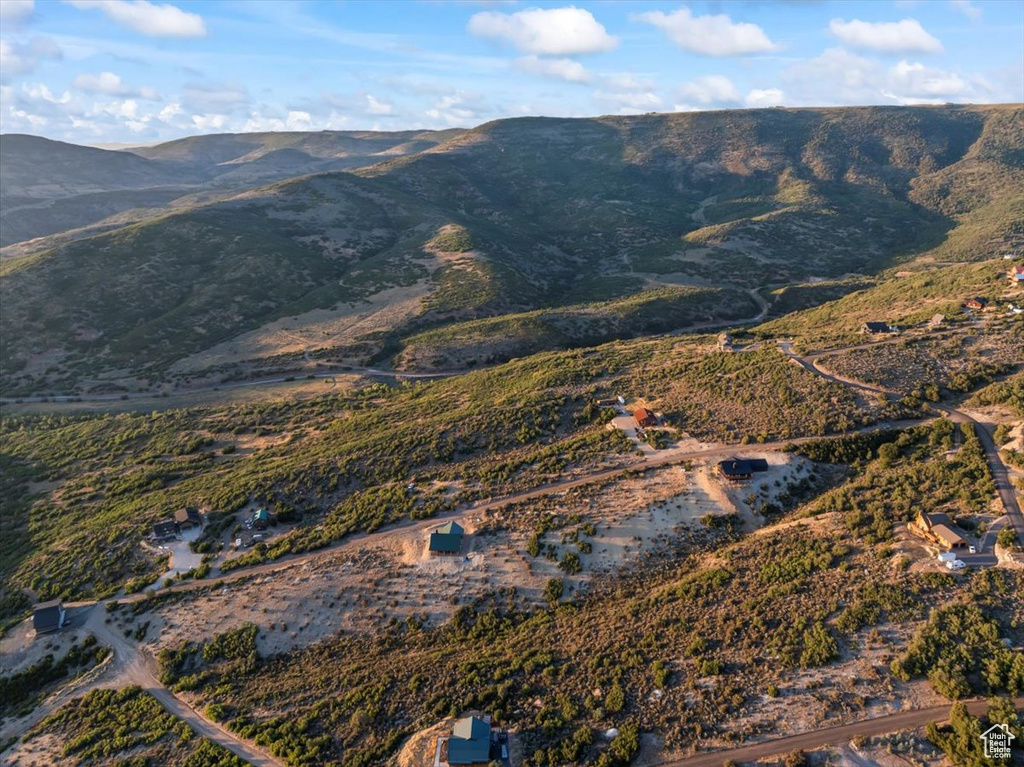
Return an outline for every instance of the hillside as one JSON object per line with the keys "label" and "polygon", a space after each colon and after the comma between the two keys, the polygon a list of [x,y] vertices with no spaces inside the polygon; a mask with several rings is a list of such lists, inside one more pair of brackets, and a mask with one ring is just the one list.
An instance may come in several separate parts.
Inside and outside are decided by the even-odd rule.
{"label": "hillside", "polygon": [[[734,110],[730,111],[584,119],[519,118],[443,134],[272,134],[202,137],[136,150],[154,162],[252,181],[262,173],[287,173],[305,163],[342,163],[400,152],[416,152],[347,173],[319,174],[207,200],[198,196],[172,214],[69,243],[59,237],[7,255],[2,291],[6,342],[1,359],[5,388],[18,393],[114,390],[189,380],[215,381],[270,370],[309,371],[317,364],[434,366],[441,360],[468,364],[631,335],[754,318],[758,313],[745,290],[790,287],[797,308],[828,300],[862,284],[848,275],[875,275],[898,264],[989,259],[1023,243],[1024,141],[1021,106]],[[658,317],[627,320],[658,290],[674,291],[672,305],[653,304]]]}
{"label": "hillside", "polygon": [[427,149],[460,132],[450,131],[410,131],[387,133],[334,131],[211,135],[190,137],[157,145],[116,152],[20,134],[0,136],[0,181],[3,205],[1,246],[94,224],[126,211],[137,211],[133,221],[160,214],[150,209],[189,206],[189,194],[210,189],[237,190],[262,183],[318,172],[345,169]]}

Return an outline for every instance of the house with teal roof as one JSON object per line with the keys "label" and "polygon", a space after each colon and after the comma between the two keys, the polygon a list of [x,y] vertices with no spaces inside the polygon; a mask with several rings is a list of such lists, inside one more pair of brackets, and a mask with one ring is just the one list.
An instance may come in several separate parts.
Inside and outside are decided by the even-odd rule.
{"label": "house with teal roof", "polygon": [[429,538],[428,551],[431,556],[458,556],[461,552],[464,535],[464,529],[455,522],[448,522],[432,532]]}

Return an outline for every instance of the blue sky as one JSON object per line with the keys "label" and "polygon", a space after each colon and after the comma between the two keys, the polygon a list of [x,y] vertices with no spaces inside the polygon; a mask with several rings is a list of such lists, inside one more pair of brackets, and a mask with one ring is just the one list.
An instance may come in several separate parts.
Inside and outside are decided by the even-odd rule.
{"label": "blue sky", "polygon": [[592,2],[446,2],[442,0],[289,2],[224,0],[167,3],[133,0],[0,0],[0,131],[32,133],[79,143],[142,143],[200,133],[264,130],[380,129],[467,127],[498,118],[535,114],[569,116],[772,106],[1024,102],[1024,0],[876,0],[852,2],[746,0],[684,3],[643,0]]}

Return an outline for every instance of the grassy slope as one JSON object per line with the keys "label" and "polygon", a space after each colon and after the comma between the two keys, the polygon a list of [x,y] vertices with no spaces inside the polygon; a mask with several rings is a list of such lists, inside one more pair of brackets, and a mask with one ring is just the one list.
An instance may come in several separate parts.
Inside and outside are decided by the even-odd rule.
{"label": "grassy slope", "polygon": [[[2,577],[11,585],[30,587],[44,596],[108,593],[135,576],[155,577],[161,567],[136,546],[150,524],[182,505],[195,504],[215,512],[233,512],[252,500],[302,514],[305,524],[270,547],[269,556],[318,547],[358,529],[370,529],[407,516],[429,516],[460,502],[532,487],[581,467],[597,464],[627,447],[617,433],[589,420],[588,399],[616,392],[645,396],[671,423],[699,437],[726,440],[783,438],[842,430],[880,416],[877,410],[863,408],[847,390],[795,367],[776,351],[732,355],[693,341],[641,340],[603,345],[594,349],[542,354],[451,379],[390,390],[376,385],[352,395],[325,397],[307,403],[201,408],[138,415],[16,418],[1,421],[9,488],[3,499]],[[404,489],[411,476],[422,482],[456,483],[453,496],[432,489],[411,495]]]}
{"label": "grassy slope", "polygon": [[[894,457],[879,459],[875,447],[859,453],[864,476],[809,504],[801,513],[820,514],[825,506],[843,509],[807,527],[789,525],[730,544],[723,534],[701,542],[699,535],[676,547],[671,560],[649,562],[574,605],[527,615],[506,611],[498,594],[489,610],[464,608],[447,626],[426,630],[409,621],[378,637],[348,636],[262,662],[240,675],[236,663],[212,663],[203,668],[201,699],[225,706],[230,728],[252,738],[259,732],[292,765],[321,765],[338,756],[335,744],[342,743],[350,760],[381,761],[394,754],[404,736],[467,709],[485,709],[521,735],[531,765],[594,761],[607,746],[597,734],[611,727],[657,733],[669,749],[682,749],[704,740],[771,736],[779,705],[812,710],[828,721],[843,715],[869,716],[868,699],[891,692],[892,678],[873,651],[884,640],[869,628],[884,628],[887,653],[899,661],[892,674],[917,678],[939,665],[962,695],[1008,690],[1016,695],[1024,685],[1024,666],[998,637],[1021,641],[1022,576],[1012,571],[981,572],[968,582],[938,573],[908,573],[880,542],[872,521],[889,536],[893,524],[914,509],[961,494],[971,508],[983,504],[990,488],[978,483],[979,452],[947,461],[951,432],[926,427],[898,438]],[[933,642],[922,665],[906,650],[911,630],[939,605],[964,617]],[[883,486],[900,493],[898,510],[876,500]],[[840,680],[812,670],[844,662]],[[848,684],[846,674],[870,664],[871,672]],[[627,764],[633,752],[624,755],[600,764]]]}
{"label": "grassy slope", "polygon": [[402,340],[403,349],[397,358],[400,366],[414,369],[457,368],[475,364],[502,361],[548,349],[592,346],[612,339],[670,331],[704,321],[745,319],[756,314],[759,308],[747,294],[734,289],[666,287],[637,293],[629,297],[603,302],[505,315],[450,325],[409,336]]}
{"label": "grassy slope", "polygon": [[917,324],[928,320],[938,313],[953,319],[964,317],[961,308],[964,301],[975,296],[987,298],[993,305],[996,300],[1024,301],[1024,289],[1011,285],[1003,276],[1013,262],[998,259],[974,263],[929,268],[900,276],[893,274],[876,285],[852,293],[814,308],[788,315],[759,326],[757,332],[772,335],[796,335],[806,345],[826,347],[856,340],[861,327],[866,321],[884,321],[905,325]]}
{"label": "grassy slope", "polygon": [[[32,353],[72,353],[72,376],[139,366],[150,376],[168,361],[290,312],[364,294],[369,282],[397,285],[424,274],[409,260],[442,223],[462,226],[479,249],[478,267],[467,284],[464,271],[433,274],[447,298],[424,307],[427,314],[399,336],[453,322],[623,297],[642,288],[645,276],[680,273],[721,287],[778,284],[856,271],[871,272],[926,251],[961,260],[999,253],[1018,236],[1022,182],[1020,107],[921,107],[747,111],[569,120],[528,118],[489,123],[421,153],[359,171],[366,178],[311,177],[53,249],[10,267],[0,287],[6,338],[2,359],[6,386]],[[299,236],[354,251],[349,260],[325,258],[321,250]],[[360,260],[360,287],[333,290],[340,279],[350,286],[350,260]],[[73,341],[79,330],[102,332],[99,342]],[[41,388],[40,370],[20,384]],[[49,378],[49,390],[74,383]],[[693,217],[701,209],[707,226]]]}

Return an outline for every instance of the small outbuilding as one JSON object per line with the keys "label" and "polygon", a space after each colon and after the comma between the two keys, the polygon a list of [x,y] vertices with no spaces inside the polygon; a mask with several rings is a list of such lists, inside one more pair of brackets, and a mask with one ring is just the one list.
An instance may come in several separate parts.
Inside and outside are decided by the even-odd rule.
{"label": "small outbuilding", "polygon": [[447,762],[451,765],[461,765],[484,764],[490,762],[491,741],[491,724],[483,719],[475,716],[469,716],[458,720],[453,727],[452,733],[447,743]]}
{"label": "small outbuilding", "polygon": [[458,556],[461,552],[464,535],[464,529],[455,522],[449,522],[434,530],[429,536],[428,551],[431,556]]}
{"label": "small outbuilding", "polygon": [[252,528],[259,530],[264,530],[269,526],[270,520],[269,512],[266,509],[262,508],[255,512],[252,518]]}
{"label": "small outbuilding", "polygon": [[197,508],[193,507],[185,507],[174,512],[174,521],[177,526],[179,532],[195,528],[202,527],[203,521],[202,516]]}
{"label": "small outbuilding", "polygon": [[33,627],[37,635],[57,631],[66,624],[66,613],[62,600],[58,599],[39,604],[35,608],[33,614]]}
{"label": "small outbuilding", "polygon": [[973,297],[964,302],[964,307],[967,309],[978,311],[984,310],[987,305],[987,299],[980,297]]}

